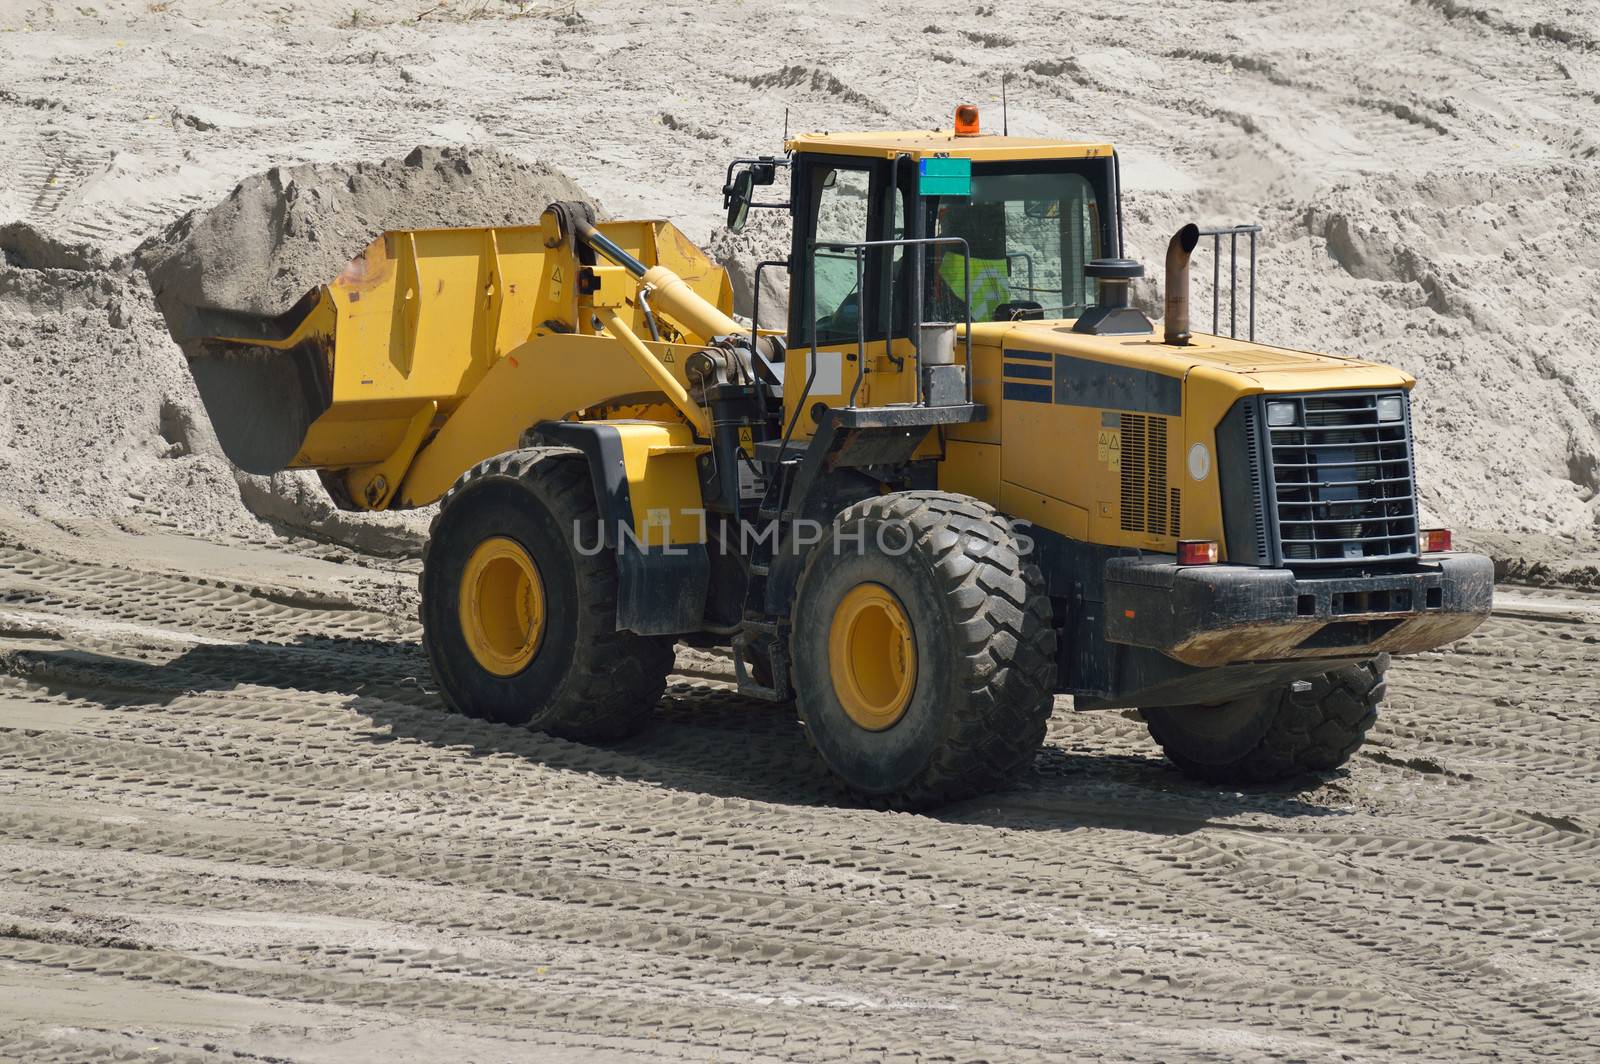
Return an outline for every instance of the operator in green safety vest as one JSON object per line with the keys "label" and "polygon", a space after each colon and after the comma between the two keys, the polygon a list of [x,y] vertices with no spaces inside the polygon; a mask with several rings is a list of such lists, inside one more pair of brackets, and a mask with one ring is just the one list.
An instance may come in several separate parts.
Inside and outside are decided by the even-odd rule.
{"label": "operator in green safety vest", "polygon": [[991,321],[1000,305],[1011,301],[1007,256],[1005,202],[965,202],[948,200],[939,206],[938,235],[965,238],[970,249],[971,293],[963,291],[968,269],[958,246],[939,246],[938,278],[950,296],[960,303],[965,303],[973,321]]}

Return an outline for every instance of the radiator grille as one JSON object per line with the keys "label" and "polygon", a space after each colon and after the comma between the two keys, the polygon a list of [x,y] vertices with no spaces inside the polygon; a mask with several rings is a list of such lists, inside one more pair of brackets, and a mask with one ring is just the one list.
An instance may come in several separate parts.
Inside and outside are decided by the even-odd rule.
{"label": "radiator grille", "polygon": [[1168,486],[1169,418],[1125,413],[1121,416],[1120,526],[1121,530],[1163,536],[1178,535],[1181,527],[1181,500],[1179,490]]}
{"label": "radiator grille", "polygon": [[[1402,393],[1382,396],[1374,394],[1271,397],[1270,404],[1295,403],[1295,425],[1266,427],[1273,509],[1284,563],[1292,565],[1330,565],[1398,560],[1417,556],[1417,512],[1413,478],[1409,412]],[[1379,422],[1376,413],[1379,398],[1401,399],[1402,417],[1398,421]]]}
{"label": "radiator grille", "polygon": [[1261,460],[1255,403],[1244,403],[1242,411],[1249,480],[1248,486],[1249,498],[1252,502],[1252,526],[1256,547],[1256,558],[1262,560],[1270,557],[1267,522],[1261,500],[1265,499],[1264,477]]}

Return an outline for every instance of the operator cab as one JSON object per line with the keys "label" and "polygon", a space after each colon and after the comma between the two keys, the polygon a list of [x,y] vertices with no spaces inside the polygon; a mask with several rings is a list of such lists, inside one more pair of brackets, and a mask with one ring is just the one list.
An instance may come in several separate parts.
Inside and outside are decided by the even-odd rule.
{"label": "operator cab", "polygon": [[[724,189],[730,229],[741,230],[751,208],[786,209],[792,219],[790,345],[810,343],[812,323],[802,314],[815,276],[819,337],[854,322],[864,301],[877,335],[911,304],[903,279],[904,248],[874,249],[858,289],[854,255],[832,246],[948,237],[965,239],[970,255],[951,245],[925,249],[924,320],[969,310],[974,322],[1015,320],[1020,317],[1077,318],[1094,300],[1090,261],[1121,256],[1116,156],[1111,145],[962,133],[958,130],[872,134],[802,134],[787,142],[788,157],[735,161]],[[789,169],[790,199],[780,202],[755,200],[755,187],[775,184],[779,168]],[[962,298],[961,258],[972,263],[972,298]]]}
{"label": "operator cab", "polygon": [[[951,374],[936,368],[970,336],[970,324],[1035,319],[1078,319],[1097,301],[1095,260],[1121,258],[1117,159],[1110,144],[982,135],[975,108],[963,105],[952,130],[798,135],[786,142],[787,157],[738,160],[730,166],[724,191],[730,229],[740,229],[751,208],[787,209],[792,220],[787,333],[791,383],[797,379],[795,360],[804,358],[808,401],[832,407],[953,402]],[[789,170],[789,199],[757,201],[755,187],[776,184],[779,169]],[[960,386],[970,402],[970,384]]]}

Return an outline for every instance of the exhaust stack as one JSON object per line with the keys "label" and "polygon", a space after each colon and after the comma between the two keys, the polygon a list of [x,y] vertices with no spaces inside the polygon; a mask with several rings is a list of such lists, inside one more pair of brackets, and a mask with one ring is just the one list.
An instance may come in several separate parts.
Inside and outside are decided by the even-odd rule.
{"label": "exhaust stack", "polygon": [[1198,227],[1191,222],[1176,232],[1169,243],[1166,258],[1165,275],[1164,342],[1170,345],[1185,346],[1190,342],[1189,292],[1190,288],[1189,266],[1191,253],[1197,245],[1200,235]]}

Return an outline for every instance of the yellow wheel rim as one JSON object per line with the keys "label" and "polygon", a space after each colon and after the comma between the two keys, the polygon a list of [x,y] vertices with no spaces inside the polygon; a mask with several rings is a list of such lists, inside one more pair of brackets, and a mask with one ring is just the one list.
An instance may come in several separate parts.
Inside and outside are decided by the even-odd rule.
{"label": "yellow wheel rim", "polygon": [[863,729],[882,732],[899,721],[909,705],[916,680],[917,656],[915,637],[908,617],[899,599],[883,584],[862,583],[847,593],[836,608],[829,632],[829,666],[835,693],[848,716]]}
{"label": "yellow wheel rim", "polygon": [[545,629],[546,609],[544,589],[537,565],[520,543],[505,537],[492,537],[481,542],[468,559],[461,580],[459,598],[460,623],[468,648],[482,668],[500,677],[520,673],[536,656]]}

